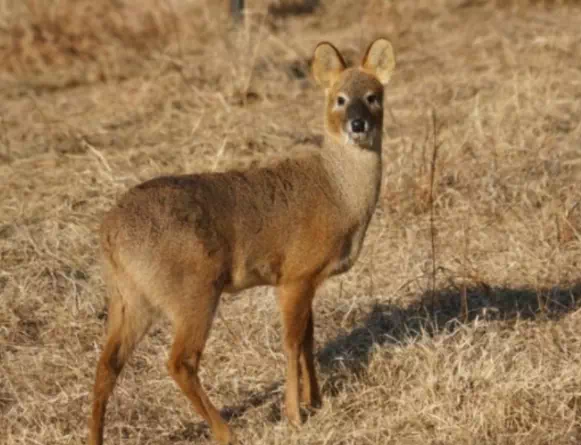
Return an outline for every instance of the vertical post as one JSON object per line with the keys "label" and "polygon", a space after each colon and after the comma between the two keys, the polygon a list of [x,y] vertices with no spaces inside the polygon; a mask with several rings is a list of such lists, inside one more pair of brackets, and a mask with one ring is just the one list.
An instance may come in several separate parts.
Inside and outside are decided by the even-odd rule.
{"label": "vertical post", "polygon": [[244,6],[244,0],[230,0],[230,12],[232,17],[235,22],[239,22],[242,19]]}

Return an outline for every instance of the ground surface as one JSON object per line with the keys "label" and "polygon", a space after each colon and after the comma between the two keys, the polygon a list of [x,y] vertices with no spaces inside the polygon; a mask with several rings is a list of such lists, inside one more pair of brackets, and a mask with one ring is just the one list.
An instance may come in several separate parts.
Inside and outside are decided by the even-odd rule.
{"label": "ground surface", "polygon": [[[272,290],[260,288],[224,299],[208,345],[201,375],[211,397],[229,418],[243,444],[565,445],[581,443],[581,284],[581,11],[575,2],[398,1],[324,1],[315,14],[302,14],[301,8],[275,5],[266,16],[266,1],[250,1],[247,27],[229,32],[221,2],[199,0],[94,1],[2,0],[0,8],[0,444],[76,444],[85,442],[91,388],[105,324],[105,296],[97,261],[96,229],[102,214],[127,187],[155,175],[245,166],[290,153],[295,147],[318,149],[322,132],[322,95],[306,75],[311,51],[319,39],[334,41],[352,60],[378,34],[392,38],[399,63],[387,93],[384,188],[357,268],[321,288],[316,303],[316,335],[325,406],[298,431],[280,419],[284,364],[276,305]],[[143,341],[127,367],[111,401],[106,428],[107,443],[140,444],[209,443],[208,430],[167,375],[165,364],[172,331],[161,324]]]}

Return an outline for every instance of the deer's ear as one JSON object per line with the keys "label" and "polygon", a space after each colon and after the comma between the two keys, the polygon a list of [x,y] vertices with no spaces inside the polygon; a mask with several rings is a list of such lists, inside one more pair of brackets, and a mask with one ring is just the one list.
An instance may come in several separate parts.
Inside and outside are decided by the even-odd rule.
{"label": "deer's ear", "polygon": [[318,84],[323,88],[327,90],[331,87],[341,73],[346,67],[344,60],[337,48],[330,43],[326,42],[320,42],[317,46],[314,52],[314,56],[312,66],[312,70],[313,76]]}
{"label": "deer's ear", "polygon": [[392,46],[388,39],[380,38],[370,44],[360,65],[367,70],[372,71],[382,84],[385,85],[389,82],[396,64],[395,58]]}

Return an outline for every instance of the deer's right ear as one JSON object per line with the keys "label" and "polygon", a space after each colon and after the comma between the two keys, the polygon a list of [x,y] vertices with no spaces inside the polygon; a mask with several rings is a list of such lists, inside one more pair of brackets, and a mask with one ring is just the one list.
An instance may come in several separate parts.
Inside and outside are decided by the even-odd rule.
{"label": "deer's right ear", "polygon": [[312,67],[313,75],[317,83],[326,90],[330,88],[344,69],[347,67],[340,53],[331,43],[325,42],[320,42],[315,49]]}

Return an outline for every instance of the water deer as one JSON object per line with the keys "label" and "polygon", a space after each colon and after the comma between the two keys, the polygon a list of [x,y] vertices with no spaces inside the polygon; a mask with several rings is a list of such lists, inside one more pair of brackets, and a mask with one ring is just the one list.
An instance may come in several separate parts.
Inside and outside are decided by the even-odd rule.
{"label": "water deer", "polygon": [[389,40],[381,38],[371,43],[358,66],[348,67],[339,51],[329,42],[318,43],[314,52],[312,71],[315,80],[325,91],[325,142],[319,150],[262,167],[245,170],[158,177],[131,188],[103,218],[100,235],[104,274],[109,296],[107,337],[96,371],[89,441],[91,445],[102,445],[106,406],[118,376],[131,353],[156,319],[164,315],[172,322],[175,334],[168,364],[169,373],[191,402],[196,412],[208,422],[214,437],[221,444],[234,443],[234,435],[206,394],[198,376],[201,359],[221,294],[238,292],[259,285],[275,285],[282,317],[284,350],[287,358],[284,409],[290,422],[300,424],[300,402],[310,407],[320,407],[321,397],[315,372],[312,304],[316,289],[326,278],[348,271],[359,256],[367,229],[377,203],[382,177],[383,95],[396,63]]}

